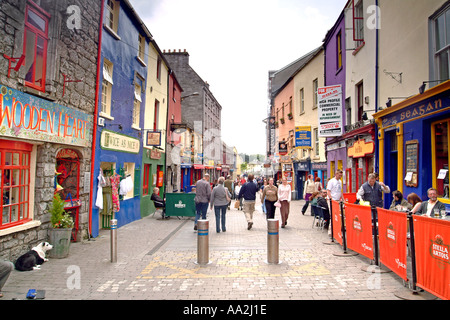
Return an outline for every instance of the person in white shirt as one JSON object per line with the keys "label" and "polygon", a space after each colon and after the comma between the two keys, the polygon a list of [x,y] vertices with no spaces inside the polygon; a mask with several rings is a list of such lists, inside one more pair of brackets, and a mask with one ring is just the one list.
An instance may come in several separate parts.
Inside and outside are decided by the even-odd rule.
{"label": "person in white shirt", "polygon": [[330,180],[327,184],[327,190],[328,198],[336,201],[340,201],[343,197],[342,192],[342,187],[340,179],[341,179],[343,175],[343,171],[339,169],[335,172],[335,177]]}

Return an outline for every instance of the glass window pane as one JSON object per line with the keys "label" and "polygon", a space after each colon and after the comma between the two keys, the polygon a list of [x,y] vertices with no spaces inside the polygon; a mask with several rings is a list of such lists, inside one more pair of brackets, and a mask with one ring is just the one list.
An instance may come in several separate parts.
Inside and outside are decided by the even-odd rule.
{"label": "glass window pane", "polygon": [[35,84],[40,87],[42,87],[44,83],[43,74],[45,60],[44,62],[45,42],[45,41],[42,37],[38,37],[36,54],[35,67]]}
{"label": "glass window pane", "polygon": [[6,152],[5,157],[5,165],[11,165],[12,163],[12,153],[8,152]]}
{"label": "glass window pane", "polygon": [[46,23],[44,19],[43,19],[34,12],[32,10],[28,10],[28,18],[27,22],[34,27],[38,29],[43,32],[46,32]]}
{"label": "glass window pane", "polygon": [[450,44],[450,10],[447,10],[445,14],[446,18],[446,44]]}
{"label": "glass window pane", "polygon": [[445,15],[441,15],[440,17],[436,19],[435,26],[435,35],[436,51],[440,50],[441,49],[445,46]]}
{"label": "glass window pane", "polygon": [[19,215],[19,209],[18,205],[15,205],[11,206],[11,222],[15,222],[18,221]]}
{"label": "glass window pane", "polygon": [[449,57],[447,49],[446,51],[442,52],[438,55],[438,64],[439,80],[445,80],[449,78]]}
{"label": "glass window pane", "polygon": [[11,203],[10,196],[11,192],[10,194],[10,188],[4,188],[3,191],[3,205],[9,205]]}
{"label": "glass window pane", "polygon": [[2,223],[5,224],[10,222],[10,207],[3,207],[2,214]]}
{"label": "glass window pane", "polygon": [[25,55],[26,53],[25,62],[25,70],[26,74],[25,76],[25,80],[29,82],[33,82],[34,78],[33,79],[34,69],[35,50],[36,42],[36,37],[35,33],[34,33],[28,29],[26,31],[26,48]]}
{"label": "glass window pane", "polygon": [[14,153],[13,156],[13,160],[12,164],[15,165],[20,165],[20,154],[18,153]]}
{"label": "glass window pane", "polygon": [[12,170],[12,184],[10,185],[19,185],[20,183],[20,171],[19,169],[16,169]]}
{"label": "glass window pane", "polygon": [[19,187],[16,187],[11,189],[11,204],[14,204],[19,202]]}

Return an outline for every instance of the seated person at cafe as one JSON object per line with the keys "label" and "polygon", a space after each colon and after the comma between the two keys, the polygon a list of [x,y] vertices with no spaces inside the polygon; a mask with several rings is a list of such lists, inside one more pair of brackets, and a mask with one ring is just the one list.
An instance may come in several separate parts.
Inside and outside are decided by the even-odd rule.
{"label": "seated person at cafe", "polygon": [[153,190],[153,195],[152,193],[151,200],[153,201],[156,208],[162,208],[164,213],[165,211],[165,203],[163,199],[159,196],[159,188],[155,187]]}
{"label": "seated person at cafe", "polygon": [[433,188],[429,188],[427,192],[427,195],[429,199],[428,201],[423,201],[421,205],[417,211],[416,214],[421,215],[425,215],[429,217],[436,217],[442,218],[442,216],[445,216],[445,204],[437,200],[437,190]]}
{"label": "seated person at cafe", "polygon": [[400,191],[397,190],[392,193],[393,195],[393,200],[389,209],[389,210],[396,211],[407,211],[412,209],[412,205],[405,199]]}

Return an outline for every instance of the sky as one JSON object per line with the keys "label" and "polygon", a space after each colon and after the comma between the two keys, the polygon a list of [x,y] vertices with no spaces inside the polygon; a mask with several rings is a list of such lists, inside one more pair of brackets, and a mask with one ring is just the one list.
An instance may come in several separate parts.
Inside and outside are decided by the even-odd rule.
{"label": "sky", "polygon": [[130,0],[132,5],[151,33],[161,50],[186,50],[190,57],[190,65],[204,81],[209,83],[211,92],[222,107],[221,122],[222,140],[229,146],[235,146],[238,153],[255,154],[266,154],[266,136],[264,120],[267,116],[269,104],[268,93],[268,71],[280,69],[321,45],[326,33],[334,24],[348,0],[157,0]]}

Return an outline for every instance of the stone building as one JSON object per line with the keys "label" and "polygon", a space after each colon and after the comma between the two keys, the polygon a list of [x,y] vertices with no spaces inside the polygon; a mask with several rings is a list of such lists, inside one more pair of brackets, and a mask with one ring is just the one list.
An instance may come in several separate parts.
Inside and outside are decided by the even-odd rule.
{"label": "stone building", "polygon": [[90,198],[92,133],[94,124],[93,115],[95,106],[98,47],[100,18],[100,1],[75,0],[70,2],[65,0],[1,0],[0,5],[0,121],[0,173],[2,178],[0,184],[2,196],[0,202],[2,213],[0,221],[0,256],[13,261],[30,248],[40,242],[48,239],[47,234],[50,224],[48,205],[52,200],[57,186],[62,188],[60,195],[66,202],[66,210],[74,217],[75,225],[71,240],[79,240],[88,234]]}
{"label": "stone building", "polygon": [[[186,123],[188,127],[193,128],[196,132],[200,131],[203,141],[203,150],[200,155],[193,156],[196,161],[196,170],[208,170],[212,178],[215,177],[220,173],[220,166],[222,159],[221,122],[221,106],[212,93],[209,88],[209,84],[203,80],[189,64],[189,53],[181,50],[175,51],[164,51],[164,55],[171,67],[175,71],[178,80],[184,91],[181,98],[182,110],[182,122]],[[196,174],[192,172],[193,178]]]}

